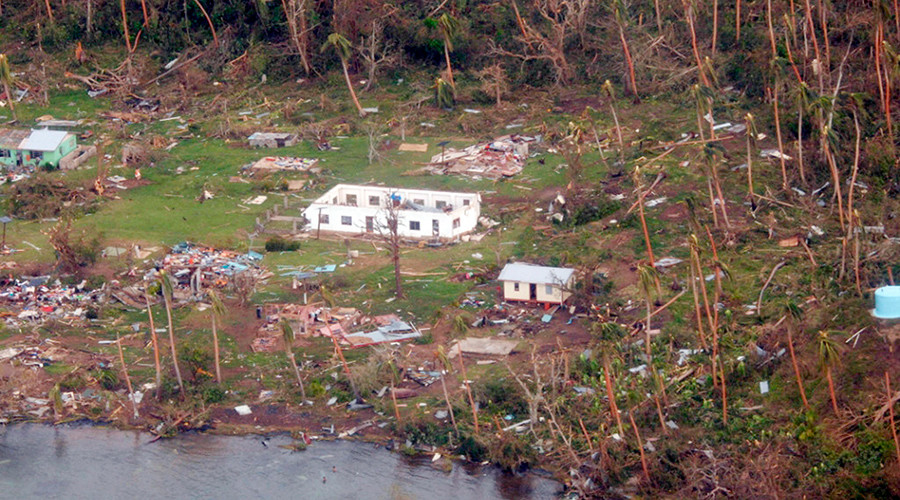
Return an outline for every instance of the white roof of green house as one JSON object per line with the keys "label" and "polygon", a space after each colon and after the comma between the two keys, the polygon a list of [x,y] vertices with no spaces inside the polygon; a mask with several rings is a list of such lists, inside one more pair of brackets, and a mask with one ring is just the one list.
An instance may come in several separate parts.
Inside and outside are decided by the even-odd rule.
{"label": "white roof of green house", "polygon": [[42,129],[40,130],[32,130],[30,135],[22,141],[19,147],[20,150],[36,151],[42,151],[47,152],[56,150],[70,133],[63,131],[59,131]]}
{"label": "white roof of green house", "polygon": [[549,267],[525,263],[508,263],[502,270],[498,278],[499,281],[509,281],[542,284],[566,284],[575,271],[571,268]]}

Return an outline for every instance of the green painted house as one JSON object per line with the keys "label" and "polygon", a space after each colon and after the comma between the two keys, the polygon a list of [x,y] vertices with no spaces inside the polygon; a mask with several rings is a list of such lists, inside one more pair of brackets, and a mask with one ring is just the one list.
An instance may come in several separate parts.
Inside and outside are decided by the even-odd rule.
{"label": "green painted house", "polygon": [[30,131],[11,129],[0,129],[0,164],[7,167],[26,166],[36,167],[47,166],[57,168],[61,159],[75,150],[77,146],[76,137],[69,132],[43,129]]}

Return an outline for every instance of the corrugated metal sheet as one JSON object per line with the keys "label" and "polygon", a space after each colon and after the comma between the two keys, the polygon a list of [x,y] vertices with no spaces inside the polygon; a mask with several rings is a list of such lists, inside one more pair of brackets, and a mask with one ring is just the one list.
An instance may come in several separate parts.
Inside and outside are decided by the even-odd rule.
{"label": "corrugated metal sheet", "polygon": [[56,150],[60,145],[69,133],[65,131],[58,131],[42,129],[43,130],[32,130],[30,135],[20,143],[19,149],[33,151],[40,151],[47,152]]}
{"label": "corrugated metal sheet", "polygon": [[548,267],[524,263],[510,263],[505,266],[501,272],[498,280],[503,281],[507,281],[542,284],[563,284],[567,282],[574,273],[574,269],[554,267]]}
{"label": "corrugated metal sheet", "polygon": [[14,129],[2,128],[0,131],[0,148],[7,149],[18,149],[21,142],[30,135],[30,130]]}

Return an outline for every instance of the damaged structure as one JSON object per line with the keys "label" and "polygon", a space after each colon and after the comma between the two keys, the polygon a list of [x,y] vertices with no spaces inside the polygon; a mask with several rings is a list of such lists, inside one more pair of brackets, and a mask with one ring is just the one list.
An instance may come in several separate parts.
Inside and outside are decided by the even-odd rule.
{"label": "damaged structure", "polygon": [[297,135],[288,133],[280,133],[256,132],[248,137],[248,142],[251,147],[256,147],[275,148],[286,147],[295,145],[298,141]]}
{"label": "damaged structure", "polygon": [[397,211],[398,222],[398,233],[401,237],[416,239],[451,240],[474,231],[477,225],[480,212],[480,195],[476,193],[450,192],[360,185],[338,184],[313,202],[302,214],[308,222],[306,230],[361,235],[380,232],[387,227],[388,204],[392,204]]}
{"label": "damaged structure", "polygon": [[307,304],[268,304],[262,307],[265,322],[258,332],[257,337],[251,344],[251,349],[257,352],[278,350],[282,337],[279,321],[284,320],[291,326],[297,337],[329,337],[350,348],[362,347],[384,343],[400,342],[420,337],[421,333],[411,324],[402,320],[395,314],[368,317],[362,315],[356,308],[328,308],[322,302]]}
{"label": "damaged structure", "polygon": [[522,171],[526,160],[529,154],[529,145],[541,142],[541,136],[506,135],[495,139],[490,142],[473,145],[461,150],[449,148],[434,156],[424,170],[437,175],[461,175],[494,179],[514,176]]}
{"label": "damaged structure", "polygon": [[32,130],[0,129],[0,163],[8,169],[19,167],[33,168],[38,167],[65,168],[73,168],[97,152],[94,147],[78,147],[76,136],[70,132],[45,129]]}
{"label": "damaged structure", "polygon": [[504,267],[497,280],[502,283],[503,299],[507,301],[516,301],[545,304],[563,304],[571,295],[575,280],[574,268],[548,267],[525,263],[509,263]]}

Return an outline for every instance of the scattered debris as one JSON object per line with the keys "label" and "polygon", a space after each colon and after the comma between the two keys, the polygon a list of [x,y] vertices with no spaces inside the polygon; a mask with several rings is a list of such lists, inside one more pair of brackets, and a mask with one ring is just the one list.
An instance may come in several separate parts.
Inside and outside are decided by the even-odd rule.
{"label": "scattered debris", "polygon": [[397,151],[406,152],[423,152],[421,153],[427,152],[428,144],[406,143],[401,143]]}

